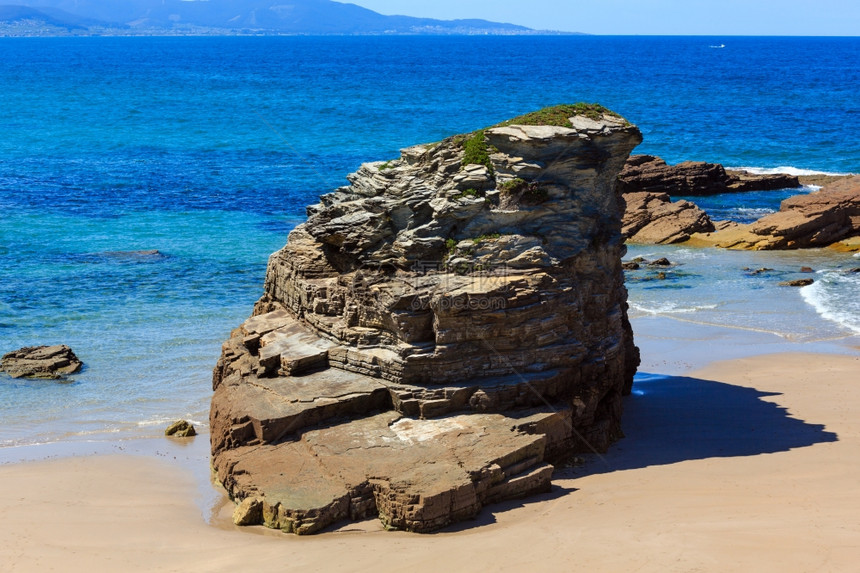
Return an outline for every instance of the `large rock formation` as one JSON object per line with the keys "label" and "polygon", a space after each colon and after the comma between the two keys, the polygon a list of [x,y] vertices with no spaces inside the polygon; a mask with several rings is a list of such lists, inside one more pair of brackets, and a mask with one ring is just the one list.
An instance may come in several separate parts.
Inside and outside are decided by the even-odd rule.
{"label": "large rock formation", "polygon": [[797,195],[783,201],[778,212],[765,216],[751,224],[730,226],[716,233],[695,236],[696,242],[731,249],[766,250],[824,247],[839,242],[845,242],[847,251],[860,248],[855,238],[860,237],[860,176],[835,181],[816,192],[805,195]]}
{"label": "large rock formation", "polygon": [[554,462],[581,451],[605,450],[620,435],[621,396],[629,391],[639,358],[627,317],[621,258],[625,250],[620,231],[622,204],[614,183],[631,149],[642,140],[637,128],[602,107],[581,105],[546,109],[473,133],[406,149],[397,160],[365,164],[348,178],[351,184],[321,198],[321,203],[308,208],[308,221],[291,232],[287,246],[270,257],[264,294],[252,317],[232,333],[215,370],[210,420],[213,461],[217,476],[237,503],[236,524],[259,523],[297,533],[311,533],[337,521],[378,515],[388,526],[426,532],[475,515],[486,503],[548,490]]}
{"label": "large rock formation", "polygon": [[619,190],[624,194],[638,192],[664,193],[675,196],[704,196],[730,192],[761,191],[801,187],[800,182],[796,176],[784,174],[760,175],[738,170],[727,172],[722,165],[696,161],[688,161],[669,166],[662,158],[646,155],[636,155],[630,157],[619,176]]}
{"label": "large rock formation", "polygon": [[3,355],[0,361],[0,372],[4,372],[14,378],[28,377],[32,378],[59,379],[65,375],[75,373],[84,365],[77,357],[70,347],[63,345],[54,345],[52,346],[44,346],[26,347]]}
{"label": "large rock formation", "polygon": [[627,240],[633,243],[656,244],[669,244],[687,241],[696,233],[707,233],[715,230],[714,225],[707,214],[694,203],[684,200],[672,202],[668,194],[647,192],[632,192],[624,195],[626,206],[623,222],[622,233]]}

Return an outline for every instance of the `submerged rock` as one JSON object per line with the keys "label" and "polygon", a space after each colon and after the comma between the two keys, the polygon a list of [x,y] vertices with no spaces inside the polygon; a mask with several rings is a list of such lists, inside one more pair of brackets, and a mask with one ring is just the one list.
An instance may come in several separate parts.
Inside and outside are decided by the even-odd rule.
{"label": "submerged rock", "polygon": [[159,250],[151,249],[149,250],[125,251],[108,251],[101,253],[104,256],[118,258],[135,258],[158,257],[165,257]]}
{"label": "submerged rock", "polygon": [[244,503],[233,519],[302,534],[315,532],[338,521],[378,515],[387,527],[427,532],[473,516],[487,503],[549,490],[554,461],[578,452],[603,451],[620,436],[621,396],[629,392],[639,359],[629,324],[621,258],[625,251],[621,233],[622,202],[615,188],[616,176],[641,136],[637,128],[599,105],[548,108],[480,131],[405,149],[397,160],[365,164],[348,178],[350,185],[323,196],[268,264],[264,293],[251,317],[233,332],[214,371],[210,426],[214,470],[234,500]]}
{"label": "submerged rock", "polygon": [[0,371],[4,372],[14,378],[28,377],[50,379],[60,379],[65,375],[77,372],[83,365],[71,348],[65,345],[56,345],[52,346],[43,346],[27,347],[5,354],[0,361]]}
{"label": "submerged rock", "polygon": [[652,261],[648,263],[648,266],[654,267],[656,266],[665,267],[672,266],[672,264],[667,258],[663,257]]}
{"label": "submerged rock", "polygon": [[808,278],[802,279],[797,279],[779,282],[779,286],[796,287],[801,287],[808,286],[814,283],[814,279]]}

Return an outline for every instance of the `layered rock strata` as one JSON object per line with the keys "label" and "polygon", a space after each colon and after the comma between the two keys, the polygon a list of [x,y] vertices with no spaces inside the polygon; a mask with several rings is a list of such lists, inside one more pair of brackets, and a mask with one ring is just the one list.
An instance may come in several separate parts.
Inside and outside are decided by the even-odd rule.
{"label": "layered rock strata", "polygon": [[578,105],[546,109],[477,132],[403,150],[398,160],[364,164],[342,187],[308,208],[308,220],[290,234],[288,244],[269,259],[264,293],[251,318],[233,332],[214,371],[210,421],[214,470],[238,506],[234,519],[238,524],[262,524],[297,533],[312,533],[338,521],[378,515],[387,526],[425,532],[474,515],[487,503],[549,490],[553,462],[581,451],[601,451],[620,436],[621,396],[629,391],[639,358],[629,325],[621,259],[625,249],[620,231],[623,203],[615,188],[616,177],[641,136],[636,127],[601,107]]}
{"label": "layered rock strata", "polygon": [[700,243],[731,249],[762,250],[777,250],[822,247],[843,243],[845,250],[860,250],[860,176],[838,180],[810,194],[793,196],[783,201],[778,212],[767,215],[752,223],[743,225],[732,224],[710,235],[694,235],[695,240]]}
{"label": "layered rock strata", "polygon": [[622,235],[631,242],[649,244],[669,244],[687,241],[696,233],[707,233],[715,230],[715,226],[706,213],[691,201],[681,200],[672,202],[669,195],[665,193],[638,192],[624,194],[626,208],[623,220]]}
{"label": "layered rock strata", "polygon": [[0,372],[4,372],[14,378],[28,377],[32,378],[59,379],[68,374],[74,373],[81,369],[83,364],[68,345],[54,345],[52,346],[44,346],[26,347],[3,355],[0,361]]}
{"label": "layered rock strata", "polygon": [[669,166],[662,158],[648,155],[636,155],[630,157],[619,176],[619,187],[622,193],[647,192],[668,194],[674,196],[704,196],[730,192],[761,191],[801,187],[798,177],[786,174],[772,174],[762,175],[740,170],[726,171],[722,165],[696,161],[688,161]]}

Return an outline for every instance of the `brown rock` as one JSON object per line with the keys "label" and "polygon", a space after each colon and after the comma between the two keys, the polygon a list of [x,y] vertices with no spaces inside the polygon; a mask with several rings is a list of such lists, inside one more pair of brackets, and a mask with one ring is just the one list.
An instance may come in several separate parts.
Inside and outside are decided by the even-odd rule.
{"label": "brown rock", "polygon": [[727,186],[729,192],[763,191],[789,189],[801,187],[802,185],[797,176],[779,173],[775,174],[756,174],[741,170],[725,170],[729,180]]}
{"label": "brown rock", "polygon": [[814,174],[810,175],[804,175],[798,176],[798,179],[801,184],[807,186],[807,185],[824,186],[828,185],[842,179],[850,178],[852,175],[840,175],[818,174]]}
{"label": "brown rock", "polygon": [[766,250],[824,247],[845,240],[849,240],[860,235],[860,176],[840,180],[808,195],[797,195],[783,201],[779,212],[768,215],[751,224],[739,226],[715,233],[707,240],[716,246],[735,249]]}
{"label": "brown rock", "polygon": [[648,266],[660,266],[664,267],[671,266],[672,264],[667,258],[663,257],[655,260],[648,263]]}
{"label": "brown rock", "polygon": [[739,224],[736,222],[728,220],[724,220],[720,221],[714,221],[714,226],[716,231],[720,231],[733,228],[736,228]]}
{"label": "brown rock", "polygon": [[856,252],[860,251],[860,235],[856,235],[830,244],[827,248],[834,251],[841,252]]}
{"label": "brown rock", "polygon": [[5,372],[13,378],[30,377],[34,378],[57,379],[61,378],[65,375],[77,372],[84,365],[67,345],[55,345],[53,346],[45,346],[27,347],[5,354],[0,361],[0,371]]}
{"label": "brown rock", "polygon": [[170,436],[179,438],[184,437],[192,437],[196,435],[196,430],[190,422],[183,420],[179,420],[169,425],[165,432],[165,436]]}
{"label": "brown rock", "polygon": [[[256,520],[240,507],[233,516],[243,524],[259,524],[300,534],[313,533],[331,524],[345,519],[360,520],[377,514],[388,527],[420,532],[431,531],[457,520],[472,518],[486,503],[550,490],[552,466],[542,462],[549,448],[560,446],[556,440],[570,440],[569,417],[547,412],[509,418],[500,414],[468,414],[427,420],[406,418],[394,412],[386,412],[303,433],[300,439],[265,448],[245,447],[227,451],[217,459],[216,472],[234,498],[251,497],[261,500],[262,510]],[[529,433],[525,426],[549,422],[552,433]]]}
{"label": "brown rock", "polygon": [[629,242],[647,244],[668,244],[686,241],[695,233],[711,232],[715,228],[707,214],[691,202],[684,200],[672,202],[667,193],[632,192],[624,195],[626,205],[623,221],[622,234]]}
{"label": "brown rock", "polygon": [[814,279],[808,278],[803,279],[797,279],[786,281],[780,282],[779,286],[797,287],[801,287],[810,285],[814,283]]}
{"label": "brown rock", "polygon": [[629,158],[619,177],[620,191],[625,194],[639,192],[664,193],[675,196],[699,196],[742,191],[783,189],[801,187],[797,177],[785,174],[759,175],[740,170],[726,171],[722,165],[696,161],[688,161],[673,165],[669,165],[659,157],[647,155],[634,155]]}
{"label": "brown rock", "polygon": [[261,524],[263,519],[263,508],[264,504],[262,498],[245,498],[234,510],[232,518],[235,525],[244,526]]}
{"label": "brown rock", "polygon": [[[252,317],[233,332],[214,371],[210,420],[213,467],[234,500],[261,500],[259,520],[251,502],[235,518],[297,533],[311,533],[338,521],[378,515],[388,527],[426,532],[475,515],[484,504],[548,490],[553,460],[581,451],[604,450],[620,435],[621,396],[629,391],[639,358],[629,325],[621,259],[625,249],[620,235],[622,207],[614,182],[630,150],[642,139],[636,128],[609,111],[571,117],[566,126],[510,122],[479,132],[405,150],[397,161],[366,164],[348,178],[351,184],[321,198],[321,203],[308,208],[309,220],[291,232],[287,246],[270,257],[264,294]],[[487,151],[486,164],[471,163],[466,151],[467,143]],[[509,189],[528,190],[530,200],[501,200]]]}

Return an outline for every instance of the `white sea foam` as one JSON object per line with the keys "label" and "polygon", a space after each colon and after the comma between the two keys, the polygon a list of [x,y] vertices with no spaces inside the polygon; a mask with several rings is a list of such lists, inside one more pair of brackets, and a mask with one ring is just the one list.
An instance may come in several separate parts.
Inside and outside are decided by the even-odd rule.
{"label": "white sea foam", "polygon": [[801,288],[800,292],[805,302],[814,308],[817,313],[825,319],[836,323],[860,335],[860,300],[855,294],[860,291],[860,276],[855,273],[851,274],[838,271],[819,271],[820,278],[811,285]]}
{"label": "white sea foam", "polygon": [[704,259],[708,258],[709,254],[701,249],[679,248],[675,254],[675,258],[679,260],[694,259]]}
{"label": "white sea foam", "polygon": [[780,166],[772,168],[738,166],[740,167],[725,167],[729,170],[741,170],[756,174],[764,175],[773,174],[785,174],[799,176],[810,176],[814,175],[835,176],[841,176],[854,175],[851,173],[829,172],[806,169],[789,166]]}
{"label": "white sea foam", "polygon": [[[163,417],[156,417],[151,419],[134,422],[138,427],[147,427],[168,424],[175,422],[178,419],[175,417],[171,418]],[[186,416],[186,420],[195,426],[208,426],[208,421],[204,422]]]}
{"label": "white sea foam", "polygon": [[711,304],[691,306],[686,306],[680,305],[674,302],[670,302],[658,303],[650,306],[646,306],[630,301],[630,307],[637,311],[653,315],[668,314],[684,314],[693,313],[704,310],[712,310],[718,308],[718,304]]}
{"label": "white sea foam", "polygon": [[773,213],[776,211],[773,209],[761,208],[738,207],[733,209],[736,212],[740,214],[752,216],[761,216]]}
{"label": "white sea foam", "polygon": [[142,427],[153,426],[171,422],[176,420],[170,418],[158,417],[152,419],[144,420],[135,422],[137,426]]}

